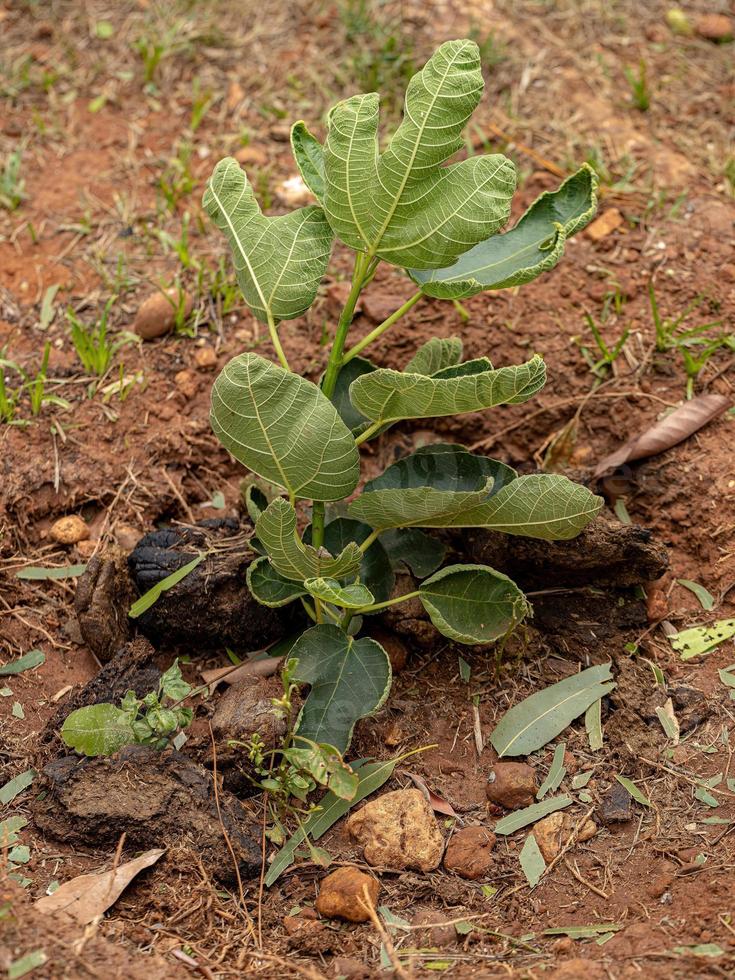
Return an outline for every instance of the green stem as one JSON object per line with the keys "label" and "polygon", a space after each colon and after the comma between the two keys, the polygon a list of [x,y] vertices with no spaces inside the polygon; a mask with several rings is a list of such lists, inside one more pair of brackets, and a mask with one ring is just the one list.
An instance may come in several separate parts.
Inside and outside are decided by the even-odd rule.
{"label": "green stem", "polygon": [[362,350],[378,338],[408,312],[422,297],[423,293],[419,290],[397,310],[349,350],[342,359],[342,363],[345,364],[360,353]]}
{"label": "green stem", "polygon": [[268,311],[268,326],[270,337],[281,365],[285,370],[290,371],[289,365],[281,344],[274,319],[270,311]]}
{"label": "green stem", "polygon": [[377,539],[382,532],[382,529],[374,529],[369,535],[359,546],[362,553],[365,554],[368,549]]}
{"label": "green stem", "polygon": [[372,437],[385,423],[383,422],[374,422],[365,430],[359,435],[355,437],[355,441],[358,446]]}
{"label": "green stem", "polygon": [[418,590],[378,603],[353,610],[353,614],[359,614],[372,613],[385,608],[392,606],[419,596],[421,591]]}

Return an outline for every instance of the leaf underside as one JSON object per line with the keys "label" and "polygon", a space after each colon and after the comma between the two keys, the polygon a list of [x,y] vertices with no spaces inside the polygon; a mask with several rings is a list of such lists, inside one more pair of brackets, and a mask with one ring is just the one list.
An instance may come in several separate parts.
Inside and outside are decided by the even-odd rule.
{"label": "leaf underside", "polygon": [[370,590],[360,583],[342,586],[339,582],[334,579],[321,577],[306,580],[304,584],[308,592],[313,596],[325,602],[334,604],[344,608],[356,609],[374,603],[374,598]]}
{"label": "leaf underside", "polygon": [[592,168],[586,165],[564,181],[556,191],[546,191],[532,204],[513,228],[504,234],[489,237],[461,255],[455,263],[445,268],[428,270],[410,269],[409,274],[427,295],[438,298],[464,299],[484,290],[495,290],[525,284],[556,265],[563,254],[566,241],[587,225],[596,212],[598,179]]}
{"label": "leaf underside", "polygon": [[231,249],[239,284],[250,310],[262,322],[275,322],[300,316],[312,305],[320,281],[326,271],[331,251],[332,234],[321,207],[312,205],[283,216],[269,217],[262,214],[245,173],[234,158],[225,158],[217,164],[207,185],[203,199],[203,207],[227,239]]}
{"label": "leaf underside", "polygon": [[324,156],[322,146],[309,130],[303,121],[298,121],[292,125],[290,137],[293,155],[305,183],[318,200],[322,202],[325,190],[324,169]]}
{"label": "leaf underside", "polygon": [[[395,578],[390,560],[382,541],[374,541],[363,554],[359,572],[359,580],[373,594],[375,602],[385,602],[392,594]],[[324,545],[331,555],[340,555],[350,544],[362,545],[372,532],[372,528],[360,521],[339,517],[326,524],[324,536]],[[303,540],[307,544],[311,544],[311,525],[305,529]],[[342,584],[349,584],[343,576]]]}
{"label": "leaf underside", "polygon": [[213,430],[227,450],[244,465],[265,479],[285,489],[296,498],[301,497],[322,501],[339,500],[350,494],[359,480],[359,454],[354,438],[337,413],[333,405],[313,383],[276,365],[254,353],[240,354],[229,361],[214,383],[210,416]]}
{"label": "leaf underside", "polygon": [[313,741],[333,745],[341,752],[347,750],[355,723],[361,718],[372,713],[382,705],[389,692],[392,678],[389,658],[380,644],[369,638],[356,640],[334,625],[317,625],[304,632],[293,646],[289,656],[299,662],[292,677],[296,682],[309,684],[311,688],[301,711],[297,724],[298,734]]}
{"label": "leaf underside", "polygon": [[275,569],[267,557],[260,557],[250,564],[246,572],[247,585],[254,598],[261,604],[274,608],[283,606],[302,596],[307,595],[307,591],[303,583],[285,578]]}

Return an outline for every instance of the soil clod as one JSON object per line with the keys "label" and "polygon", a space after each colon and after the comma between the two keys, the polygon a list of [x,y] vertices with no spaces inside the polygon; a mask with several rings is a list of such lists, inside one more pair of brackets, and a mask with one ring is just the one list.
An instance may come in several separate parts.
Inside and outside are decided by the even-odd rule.
{"label": "soil clod", "polygon": [[376,879],[354,867],[343,867],[329,874],[322,882],[316,902],[316,909],[322,915],[328,918],[337,918],[356,923],[369,921],[370,915],[365,905],[364,889],[367,888],[369,900],[375,908],[381,886]]}
{"label": "soil clod", "polygon": [[425,872],[438,868],[444,849],[444,841],[432,809],[422,793],[416,789],[405,789],[387,793],[367,804],[351,816],[347,824],[348,833],[363,846],[365,860],[373,866],[387,867],[397,869],[414,869]]}
{"label": "soil clod", "polygon": [[535,772],[531,767],[524,763],[509,762],[496,764],[489,775],[486,790],[486,794],[489,801],[508,810],[516,810],[533,804],[538,790]]}

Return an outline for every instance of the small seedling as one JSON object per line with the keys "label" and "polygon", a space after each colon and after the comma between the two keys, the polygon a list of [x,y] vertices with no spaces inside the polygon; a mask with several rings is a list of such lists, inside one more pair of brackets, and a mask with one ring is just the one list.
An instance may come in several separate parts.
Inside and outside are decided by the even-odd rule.
{"label": "small seedling", "polygon": [[128,691],[117,706],[110,703],[101,703],[80,708],[67,715],[61,730],[61,736],[66,745],[87,756],[107,756],[113,754],[126,745],[137,744],[149,745],[158,749],[166,748],[192,721],[193,709],[181,707],[180,703],[192,693],[191,686],[183,679],[177,658],[161,678],[157,689],[138,699],[134,691]]}
{"label": "small seedling", "polygon": [[21,177],[22,151],[18,149],[7,155],[0,177],[0,206],[9,211],[15,210],[25,198],[25,180]]}
{"label": "small seedling", "polygon": [[647,77],[647,68],[645,60],[641,58],[636,72],[631,66],[626,66],[624,70],[626,79],[630,88],[631,94],[631,100],[634,107],[643,113],[649,109],[651,101],[651,97]]}
{"label": "small seedling", "polygon": [[115,354],[125,345],[138,342],[138,337],[124,330],[113,339],[108,336],[108,324],[110,312],[117,297],[113,295],[105,305],[100,319],[88,327],[82,322],[72,308],[67,309],[66,316],[71,328],[71,338],[78,357],[86,372],[100,378],[105,375]]}
{"label": "small seedling", "polygon": [[[546,382],[545,364],[537,354],[521,365],[495,366],[484,356],[465,361],[460,338],[431,338],[401,370],[381,368],[361,355],[426,297],[463,301],[481,292],[523,285],[557,264],[569,237],[586,226],[596,211],[597,176],[585,165],[553,191],[542,194],[508,233],[497,235],[508,219],[517,177],[513,163],[502,154],[474,155],[450,166],[443,166],[464,145],[461,134],[481,96],[483,85],[478,46],[468,39],[444,43],[408,84],[403,121],[381,154],[379,150],[379,97],[375,93],[348,98],[330,110],[324,145],[299,121],[292,127],[292,148],[303,178],[318,203],[275,218],[263,215],[245,171],[230,157],[217,163],[204,195],[204,208],[229,241],[240,287],[252,314],[267,326],[278,364],[251,351],[231,359],[213,385],[211,421],[216,435],[237,460],[283,493],[270,500],[256,490],[247,499],[261,554],[248,568],[247,583],[256,600],[273,608],[300,601],[314,624],[297,638],[291,650],[287,683],[312,686],[295,723],[294,738],[346,752],[356,720],[375,711],[388,696],[391,666],[383,646],[360,632],[371,616],[408,599],[419,598],[437,630],[456,643],[473,645],[501,642],[531,611],[527,599],[512,579],[484,564],[440,566],[444,550],[420,528],[483,527],[551,541],[575,537],[600,510],[603,500],[556,473],[521,476],[505,464],[452,444],[428,445],[395,462],[346,506],[346,516],[326,520],[326,505],[352,497],[360,480],[360,447],[402,420],[444,417],[529,401]],[[292,371],[281,342],[279,322],[301,316],[314,301],[336,238],[355,253],[351,287],[331,340],[326,369],[318,385]],[[350,345],[348,336],[358,300],[383,261],[406,271],[415,293],[370,333]],[[423,581],[410,593],[394,597],[392,556],[411,565]],[[297,505],[311,515],[311,525],[299,535]]]}
{"label": "small seedling", "polygon": [[593,336],[597,349],[598,357],[575,338],[579,344],[580,350],[586,361],[592,374],[599,379],[605,378],[611,367],[621,353],[630,333],[630,327],[626,327],[621,335],[612,347],[608,346],[602,335],[600,328],[589,313],[585,313],[585,319]]}

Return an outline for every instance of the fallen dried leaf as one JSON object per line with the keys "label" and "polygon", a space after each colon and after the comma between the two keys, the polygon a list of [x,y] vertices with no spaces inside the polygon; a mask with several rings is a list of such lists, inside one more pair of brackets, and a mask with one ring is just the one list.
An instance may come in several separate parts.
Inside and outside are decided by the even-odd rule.
{"label": "fallen dried leaf", "polygon": [[52,894],[41,898],[35,902],[34,908],[45,915],[61,911],[70,915],[81,925],[85,925],[101,915],[114,904],[127,886],[141,871],[157,862],[164,853],[166,849],[151,849],[136,858],[108,871],[96,874],[81,875],[64,883]]}
{"label": "fallen dried leaf", "polygon": [[689,401],[636,437],[630,440],[617,450],[603,459],[598,465],[594,473],[596,479],[609,474],[624,464],[659,454],[683,441],[729,408],[732,400],[727,396],[716,394],[708,394],[699,396]]}
{"label": "fallen dried leaf", "polygon": [[205,684],[216,684],[223,679],[227,684],[234,684],[253,677],[268,677],[275,673],[283,660],[279,656],[245,662],[233,670],[232,666],[201,671],[201,676]]}
{"label": "fallen dried leaf", "polygon": [[433,810],[438,813],[452,817],[458,816],[451,804],[443,798],[429,789],[422,777],[412,772],[406,772],[406,773],[418,789],[423,793]]}

